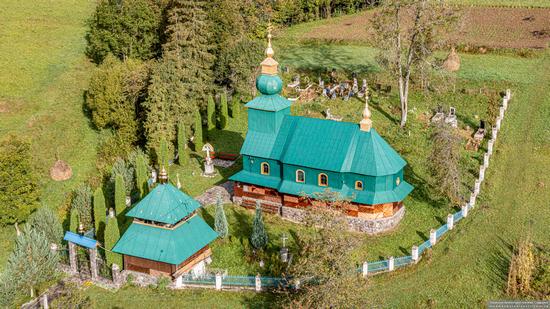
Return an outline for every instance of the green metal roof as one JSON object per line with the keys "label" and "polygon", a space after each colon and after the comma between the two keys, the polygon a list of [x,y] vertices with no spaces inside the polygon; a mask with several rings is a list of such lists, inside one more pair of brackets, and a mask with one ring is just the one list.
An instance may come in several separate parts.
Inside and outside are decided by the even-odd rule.
{"label": "green metal roof", "polygon": [[214,240],[218,237],[217,233],[200,217],[196,215],[173,230],[165,229],[137,223],[132,223],[114,247],[113,251],[118,253],[176,265],[181,263]]}
{"label": "green metal roof", "polygon": [[170,224],[174,224],[200,207],[199,203],[169,183],[165,184],[159,184],[127,213],[127,216],[147,220]]}
{"label": "green metal roof", "polygon": [[258,96],[249,102],[245,105],[246,107],[256,109],[270,111],[279,111],[283,109],[287,108],[291,106],[291,102],[287,99],[278,94],[266,95],[262,95]]}
{"label": "green metal roof", "polygon": [[229,178],[230,180],[237,181],[254,184],[270,188],[278,189],[282,180],[278,177],[263,175],[261,175],[243,170],[240,171]]}
{"label": "green metal roof", "polygon": [[401,183],[394,190],[388,191],[378,191],[374,192],[354,190],[350,189],[350,195],[355,195],[353,201],[358,203],[371,205],[375,204],[379,204],[395,202],[404,200],[407,195],[412,192],[413,188],[410,184],[405,181],[401,181]]}
{"label": "green metal roof", "polygon": [[328,120],[295,116],[285,116],[279,131],[275,134],[261,133],[252,131],[248,132],[245,141],[241,150],[241,154],[278,160],[285,164],[289,164],[337,172],[348,172],[372,176],[381,176],[395,174],[407,164],[392,147],[373,128],[369,132],[361,131],[358,124],[347,122],[339,122]]}

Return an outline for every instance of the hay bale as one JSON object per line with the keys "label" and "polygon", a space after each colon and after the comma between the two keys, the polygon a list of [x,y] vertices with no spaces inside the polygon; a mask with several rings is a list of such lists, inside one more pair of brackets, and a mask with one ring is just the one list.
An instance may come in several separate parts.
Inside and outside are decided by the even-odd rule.
{"label": "hay bale", "polygon": [[456,51],[453,47],[451,51],[445,60],[442,66],[444,69],[450,72],[455,72],[459,70],[460,68],[460,59]]}
{"label": "hay bale", "polygon": [[71,178],[72,176],[72,170],[68,163],[62,160],[57,160],[51,168],[50,170],[50,174],[51,178],[55,181],[63,181]]}

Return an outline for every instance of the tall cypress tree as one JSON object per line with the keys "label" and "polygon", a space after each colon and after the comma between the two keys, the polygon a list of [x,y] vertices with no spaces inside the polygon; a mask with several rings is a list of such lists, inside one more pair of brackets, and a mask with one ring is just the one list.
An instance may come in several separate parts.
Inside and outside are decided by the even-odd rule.
{"label": "tall cypress tree", "polygon": [[226,238],[228,235],[228,225],[227,220],[220,195],[218,193],[217,199],[215,217],[215,230],[218,234],[220,238]]}
{"label": "tall cypress tree", "polygon": [[69,230],[74,233],[76,233],[78,232],[79,222],[78,210],[75,208],[71,208],[70,213],[70,220],[69,222],[70,226]]}
{"label": "tall cypress tree", "polygon": [[118,222],[115,217],[108,216],[107,221],[104,239],[106,251],[106,260],[108,266],[112,266],[113,263],[118,265],[120,268],[122,265],[122,256],[119,254],[111,251],[112,249],[118,241],[120,237],[120,232]]}
{"label": "tall cypress tree", "polygon": [[158,155],[157,161],[160,169],[164,167],[164,168],[168,169],[170,155],[169,153],[169,149],[168,144],[165,138],[162,138],[160,144],[160,151]]}
{"label": "tall cypress tree", "polygon": [[194,131],[194,137],[193,142],[195,146],[195,150],[196,152],[200,152],[201,151],[204,144],[203,139],[202,119],[199,111],[197,110],[195,114]]}
{"label": "tall cypress tree", "polygon": [[106,217],[106,210],[105,199],[102,188],[98,187],[95,191],[93,197],[93,202],[94,224],[96,232],[96,238],[102,240],[103,238],[103,234],[105,229]]}
{"label": "tall cypress tree", "polygon": [[267,244],[268,240],[268,236],[266,232],[262,216],[262,211],[261,206],[259,200],[256,203],[256,210],[254,219],[253,224],[253,229],[251,237],[251,243],[255,249],[260,249],[264,248]]}
{"label": "tall cypress tree", "polygon": [[215,129],[216,125],[216,109],[214,100],[212,95],[208,95],[207,112],[207,127],[208,131]]}
{"label": "tall cypress tree", "polygon": [[214,61],[214,57],[209,51],[213,48],[210,44],[210,37],[211,27],[206,14],[206,8],[208,1],[200,0],[174,0],[171,7],[168,11],[167,16],[168,24],[166,28],[166,33],[167,40],[163,47],[163,57],[176,59],[178,66],[178,76],[184,89],[187,90],[186,96],[189,101],[196,106],[203,106],[208,93],[212,88],[213,78],[213,74],[211,69]]}
{"label": "tall cypress tree", "polygon": [[147,165],[145,156],[143,154],[139,154],[136,159],[136,184],[138,189],[140,193],[140,198],[143,198],[148,192],[148,186],[147,182],[148,176],[147,169]]}
{"label": "tall cypress tree", "polygon": [[225,91],[221,93],[220,104],[220,128],[224,130],[227,126],[229,121],[229,116],[227,99],[227,95]]}
{"label": "tall cypress tree", "polygon": [[121,175],[117,175],[115,179],[115,208],[116,216],[120,218],[124,218],[122,214],[126,208],[126,197],[123,177]]}
{"label": "tall cypress tree", "polygon": [[231,108],[231,114],[232,118],[237,119],[239,119],[241,110],[240,101],[236,96],[234,96],[232,101]]}
{"label": "tall cypress tree", "polygon": [[187,148],[187,139],[185,133],[185,126],[184,122],[180,120],[178,124],[177,144],[178,146],[178,160],[179,164],[183,166],[187,164],[189,160],[189,156]]}

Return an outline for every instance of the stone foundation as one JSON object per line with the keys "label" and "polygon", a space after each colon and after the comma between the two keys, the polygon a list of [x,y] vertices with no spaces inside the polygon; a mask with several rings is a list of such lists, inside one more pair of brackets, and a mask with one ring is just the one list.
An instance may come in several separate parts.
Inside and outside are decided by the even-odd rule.
{"label": "stone foundation", "polygon": [[[372,235],[378,234],[392,230],[397,226],[403,217],[405,212],[405,208],[403,205],[395,214],[389,217],[386,217],[374,219],[369,219],[358,217],[346,216],[351,230]],[[305,214],[304,210],[298,208],[283,206],[281,204],[279,214],[283,219],[297,223],[301,223],[303,221]],[[233,198],[233,202],[238,205],[243,205],[243,198],[234,196]],[[261,200],[263,208],[266,201]],[[246,200],[252,200],[252,198],[246,197]]]}

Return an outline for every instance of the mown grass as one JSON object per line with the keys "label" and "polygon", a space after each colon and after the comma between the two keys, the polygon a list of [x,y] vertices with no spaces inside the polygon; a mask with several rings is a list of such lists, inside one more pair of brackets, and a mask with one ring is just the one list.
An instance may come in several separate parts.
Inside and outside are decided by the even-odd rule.
{"label": "mown grass", "polygon": [[[66,196],[75,185],[87,178],[88,174],[94,170],[96,134],[89,126],[89,121],[82,109],[82,96],[87,83],[92,66],[84,55],[84,35],[86,30],[85,21],[90,15],[94,6],[93,2],[81,0],[59,0],[53,5],[51,1],[44,0],[30,1],[5,0],[0,3],[0,82],[0,104],[4,112],[0,112],[0,136],[13,133],[30,140],[33,159],[40,176],[42,202],[49,207],[58,208]],[[57,157],[68,162],[72,168],[73,176],[69,181],[55,182],[49,178],[49,170]],[[3,262],[9,253],[10,241],[3,241],[0,250],[0,269],[4,266]],[[2,235],[2,240],[11,238]],[[11,231],[14,227],[9,227],[6,231]]]}

